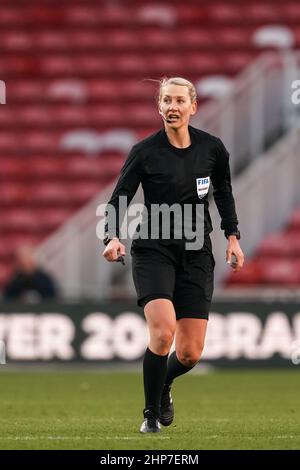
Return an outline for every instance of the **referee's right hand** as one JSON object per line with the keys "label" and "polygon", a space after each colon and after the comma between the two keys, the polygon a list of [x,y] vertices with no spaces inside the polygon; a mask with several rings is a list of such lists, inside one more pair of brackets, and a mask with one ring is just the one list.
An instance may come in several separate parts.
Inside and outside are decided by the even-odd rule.
{"label": "referee's right hand", "polygon": [[112,262],[117,261],[118,257],[120,256],[124,256],[126,255],[125,246],[120,242],[118,238],[113,238],[107,245],[104,250],[102,254],[107,261]]}

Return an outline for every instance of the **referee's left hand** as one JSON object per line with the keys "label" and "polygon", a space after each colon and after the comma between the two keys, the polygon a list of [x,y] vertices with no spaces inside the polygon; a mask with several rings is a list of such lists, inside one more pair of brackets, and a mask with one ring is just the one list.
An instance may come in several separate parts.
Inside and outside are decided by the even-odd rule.
{"label": "referee's left hand", "polygon": [[[228,246],[226,252],[226,262],[230,265],[234,272],[238,272],[243,266],[244,262],[244,255],[239,243],[238,239],[233,235],[232,235],[228,237]],[[233,261],[232,258],[234,255],[235,259]]]}
{"label": "referee's left hand", "polygon": [[117,237],[113,237],[108,244],[102,254],[107,261],[112,262],[117,261],[119,256],[124,256],[126,255],[125,246],[121,243]]}

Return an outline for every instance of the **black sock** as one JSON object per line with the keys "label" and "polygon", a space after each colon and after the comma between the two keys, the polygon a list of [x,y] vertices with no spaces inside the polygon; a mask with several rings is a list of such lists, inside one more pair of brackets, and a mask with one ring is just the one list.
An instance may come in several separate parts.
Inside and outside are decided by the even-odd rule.
{"label": "black sock", "polygon": [[190,371],[196,364],[190,367],[183,365],[178,359],[175,350],[170,356],[168,361],[167,368],[167,374],[165,384],[167,385],[171,385],[174,379],[179,376],[184,374]]}
{"label": "black sock", "polygon": [[167,369],[167,362],[168,354],[164,356],[161,356],[154,353],[147,347],[144,358],[143,365],[144,386],[145,400],[145,409],[150,411],[155,417],[159,417],[159,412],[161,397],[163,386],[165,382]]}

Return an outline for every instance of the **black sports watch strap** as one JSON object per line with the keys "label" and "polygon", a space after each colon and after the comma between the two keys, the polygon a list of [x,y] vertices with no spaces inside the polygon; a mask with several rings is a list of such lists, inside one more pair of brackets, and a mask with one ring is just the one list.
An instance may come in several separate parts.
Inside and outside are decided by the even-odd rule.
{"label": "black sports watch strap", "polygon": [[225,234],[225,235],[228,240],[228,237],[234,235],[232,236],[236,236],[236,237],[239,241],[241,237],[240,232],[239,230],[237,230],[230,232]]}

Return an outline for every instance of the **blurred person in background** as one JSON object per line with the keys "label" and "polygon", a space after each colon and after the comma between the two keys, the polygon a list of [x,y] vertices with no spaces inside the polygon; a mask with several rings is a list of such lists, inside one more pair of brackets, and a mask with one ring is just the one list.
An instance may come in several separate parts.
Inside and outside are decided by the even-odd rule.
{"label": "blurred person in background", "polygon": [[[150,341],[144,357],[143,368],[145,403],[144,420],[139,431],[145,433],[160,432],[160,425],[169,426],[174,419],[174,408],[171,393],[171,386],[175,378],[188,372],[197,364],[203,351],[207,325],[213,291],[213,274],[215,265],[209,233],[213,230],[208,209],[208,193],[211,182],[214,189],[214,198],[221,217],[221,226],[228,241],[225,259],[236,273],[243,266],[244,256],[239,244],[240,235],[231,184],[228,153],[220,139],[189,125],[190,117],[195,114],[197,105],[195,85],[183,78],[175,77],[160,81],[158,110],[164,121],[164,127],[133,147],[122,169],[121,174],[109,203],[118,215],[115,221],[110,221],[107,215],[104,257],[108,262],[119,261],[125,254],[125,247],[120,241],[119,213],[121,196],[127,196],[127,208],[141,181],[144,192],[145,205],[149,214],[153,205],[190,205],[193,209],[193,224],[197,220],[194,209],[202,203],[204,224],[201,230],[204,237],[203,245],[196,249],[187,249],[185,236],[178,240],[174,235],[162,240],[160,224],[160,238],[134,238],[131,249],[133,275],[139,306],[143,307],[150,334]],[[176,333],[175,351],[168,357]],[[147,227],[152,227],[149,218]]]}
{"label": "blurred person in background", "polygon": [[54,280],[52,278],[45,270],[38,266],[34,253],[33,247],[29,245],[23,245],[15,252],[15,270],[4,289],[3,298],[7,301],[16,301],[32,303],[40,302],[44,300],[54,300],[57,295],[57,291]]}

